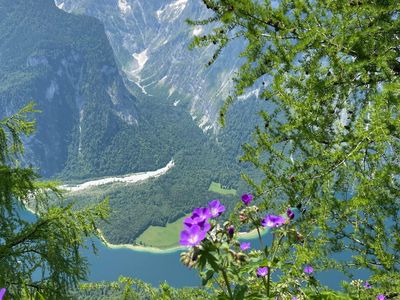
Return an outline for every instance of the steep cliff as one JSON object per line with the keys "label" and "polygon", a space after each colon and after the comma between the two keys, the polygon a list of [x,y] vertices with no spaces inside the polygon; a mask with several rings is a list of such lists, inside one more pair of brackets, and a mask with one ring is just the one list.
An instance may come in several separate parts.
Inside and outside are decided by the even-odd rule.
{"label": "steep cliff", "polygon": [[189,51],[188,46],[194,35],[202,35],[206,29],[199,27],[192,28],[186,24],[185,19],[201,19],[209,17],[209,13],[200,0],[56,0],[58,7],[69,12],[94,16],[104,23],[106,32],[121,67],[127,79],[136,84],[138,92],[157,95],[161,93],[166,94],[165,101],[170,101],[176,105],[188,105],[188,109],[198,125],[206,132],[215,134],[218,130],[217,120],[221,102],[227,97],[232,86],[232,77],[240,62],[236,55],[243,49],[243,43],[237,41],[224,50],[219,60],[209,68],[205,67],[212,56],[215,49],[209,48]]}

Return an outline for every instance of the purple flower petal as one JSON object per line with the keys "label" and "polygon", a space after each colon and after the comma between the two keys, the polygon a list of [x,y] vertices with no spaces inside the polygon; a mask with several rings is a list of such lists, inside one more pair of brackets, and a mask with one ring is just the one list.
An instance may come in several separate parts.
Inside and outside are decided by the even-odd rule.
{"label": "purple flower petal", "polygon": [[372,288],[372,285],[367,281],[365,281],[364,286],[363,284],[364,288],[368,289]]}
{"label": "purple flower petal", "polygon": [[6,288],[1,288],[0,291],[0,300],[4,299],[3,298],[6,293]]}
{"label": "purple flower petal", "polygon": [[304,273],[308,274],[312,274],[314,271],[313,267],[309,265],[307,265],[306,267],[305,265],[304,272]]}
{"label": "purple flower petal", "polygon": [[241,198],[242,202],[247,206],[250,204],[253,199],[253,195],[251,194],[243,194]]}
{"label": "purple flower petal", "polygon": [[243,251],[245,251],[251,248],[251,243],[249,242],[244,242],[240,244],[240,249]]}
{"label": "purple flower petal", "polygon": [[257,269],[257,276],[260,277],[265,277],[268,273],[268,267],[261,267]]}
{"label": "purple flower petal", "polygon": [[193,218],[189,217],[187,218],[185,218],[183,222],[184,226],[189,227],[189,228],[193,226],[193,225],[197,225],[197,223]]}
{"label": "purple flower petal", "polygon": [[189,228],[187,228],[181,232],[180,237],[180,244],[184,246],[195,246],[199,245],[206,235],[206,232],[201,229],[198,225],[194,225]]}
{"label": "purple flower petal", "polygon": [[181,240],[186,239],[188,239],[190,235],[189,231],[187,230],[189,229],[184,229],[186,230],[181,231],[180,236]]}
{"label": "purple flower petal", "polygon": [[386,299],[385,295],[381,294],[380,294],[376,296],[376,299],[381,300],[385,300]]}
{"label": "purple flower petal", "polygon": [[[211,213],[209,208],[197,208],[193,210],[191,217],[185,218],[183,222],[184,226],[184,229],[188,229],[194,226],[195,225],[199,226],[202,231],[203,229],[206,233],[211,227],[211,226],[207,221],[208,219],[212,217]],[[220,206],[219,210],[222,210]],[[221,207],[225,209],[223,206]]]}
{"label": "purple flower petal", "polygon": [[210,210],[211,217],[215,218],[216,217],[220,216],[225,210],[225,207],[221,204],[219,200],[216,199],[209,202],[208,206],[209,212]]}
{"label": "purple flower petal", "polygon": [[204,232],[208,232],[211,228],[211,225],[207,222],[205,222],[203,226],[201,228]]}
{"label": "purple flower petal", "polygon": [[206,220],[210,218],[211,216],[210,210],[207,208],[197,208],[193,210],[192,217],[193,219],[197,217],[198,218],[204,220]]}
{"label": "purple flower petal", "polygon": [[274,227],[278,227],[282,225],[286,222],[286,219],[282,216],[268,215],[262,220],[261,224],[262,226],[267,227],[273,228]]}

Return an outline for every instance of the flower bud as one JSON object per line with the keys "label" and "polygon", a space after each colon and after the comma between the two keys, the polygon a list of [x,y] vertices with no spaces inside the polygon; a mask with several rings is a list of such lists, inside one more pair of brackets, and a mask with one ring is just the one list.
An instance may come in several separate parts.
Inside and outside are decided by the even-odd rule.
{"label": "flower bud", "polygon": [[229,238],[231,238],[232,240],[235,231],[234,226],[232,226],[228,227],[228,230],[227,230]]}
{"label": "flower bud", "polygon": [[295,215],[293,211],[289,208],[288,207],[286,214],[287,212],[287,215],[290,220],[294,219]]}

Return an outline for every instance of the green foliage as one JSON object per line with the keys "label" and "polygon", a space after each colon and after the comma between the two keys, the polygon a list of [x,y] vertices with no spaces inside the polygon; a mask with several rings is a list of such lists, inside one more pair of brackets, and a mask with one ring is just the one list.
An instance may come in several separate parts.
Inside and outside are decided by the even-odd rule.
{"label": "green foliage", "polygon": [[[313,263],[320,270],[331,268],[348,271],[348,268],[369,270],[372,274],[370,281],[381,292],[394,297],[399,294],[400,254],[399,225],[400,173],[399,154],[400,150],[399,91],[400,84],[398,34],[400,22],[398,1],[302,1],[202,0],[213,15],[209,20],[189,21],[195,25],[209,25],[212,29],[210,34],[193,38],[192,48],[216,44],[222,50],[233,38],[246,41],[246,50],[240,55],[247,59],[235,76],[235,91],[226,101],[221,111],[221,121],[223,125],[228,107],[251,86],[261,87],[260,97],[270,104],[269,110],[260,112],[263,124],[254,131],[254,143],[245,145],[243,161],[251,163],[265,174],[259,183],[244,175],[262,203],[261,209],[281,211],[288,206],[302,205],[306,212],[294,230],[304,235],[302,246],[287,242],[277,254],[282,264],[278,283],[287,283],[286,289],[294,288],[293,275],[304,263]],[[352,255],[348,260],[338,261],[332,259],[332,254],[350,250]],[[218,57],[219,49],[211,62]]]}
{"label": "green foliage", "polygon": [[[231,215],[230,220],[222,223],[212,218],[206,220],[210,225],[205,238],[195,246],[190,248],[185,252],[181,253],[181,260],[187,267],[197,269],[202,280],[202,285],[207,288],[216,299],[295,299],[358,299],[372,299],[375,295],[384,294],[390,297],[397,297],[400,282],[392,272],[385,275],[391,278],[391,285],[385,284],[386,280],[372,277],[368,282],[364,280],[354,280],[350,282],[342,282],[346,292],[334,291],[321,285],[318,280],[319,270],[324,269],[319,265],[314,265],[311,271],[306,271],[305,266],[310,266],[310,260],[306,256],[300,265],[291,256],[297,249],[305,246],[307,231],[299,232],[298,229],[302,223],[307,223],[306,213],[292,207],[290,211],[295,214],[291,218],[289,213],[280,215],[284,219],[280,224],[270,225],[265,222],[267,218],[263,218],[265,211],[260,209],[263,204],[248,206],[241,203],[236,206],[235,212]],[[245,249],[239,239],[239,233],[245,228],[256,231],[258,236],[258,246],[254,243]],[[268,228],[267,235],[272,235],[272,242],[262,237],[263,226]],[[258,274],[259,269],[267,267],[267,274]],[[234,233],[230,232],[230,228],[234,228]],[[280,275],[289,269],[288,273]],[[320,261],[325,261],[323,256]]]}
{"label": "green foliage", "polygon": [[85,283],[80,285],[80,289],[76,291],[74,295],[79,299],[86,300],[100,300],[104,299],[111,300],[156,300],[160,299],[165,300],[196,299],[200,300],[215,299],[206,290],[202,289],[187,288],[177,289],[171,287],[166,283],[161,284],[159,288],[155,288],[150,285],[139,280],[121,276],[117,282]]}
{"label": "green foliage", "polygon": [[[133,243],[137,237],[151,225],[156,226],[162,226],[175,221],[196,207],[203,205],[206,200],[215,197],[221,197],[229,208],[233,208],[232,195],[221,195],[208,190],[212,182],[218,182],[235,190],[243,191],[246,184],[240,178],[240,169],[235,158],[240,155],[238,149],[231,144],[226,143],[226,149],[204,134],[200,128],[192,121],[191,117],[184,109],[163,104],[161,99],[154,97],[141,104],[142,116],[150,126],[140,126],[136,129],[131,129],[133,138],[127,134],[121,139],[116,136],[117,142],[105,147],[104,151],[95,154],[103,171],[111,175],[132,170],[145,171],[154,170],[165,166],[170,159],[174,158],[175,166],[162,176],[136,184],[113,184],[98,187],[67,196],[71,199],[77,198],[77,204],[82,206],[93,204],[106,197],[110,197],[110,205],[112,209],[109,222],[101,224],[101,229],[110,243]],[[136,158],[129,158],[134,153],[133,148],[140,152]],[[231,139],[225,135],[224,140]],[[123,170],[120,165],[125,165]],[[64,176],[69,177],[72,173]]]}
{"label": "green foliage", "polygon": [[[7,288],[7,297],[14,299],[21,299],[31,297],[42,299],[63,299],[67,297],[70,288],[74,287],[82,280],[86,278],[87,272],[86,260],[79,253],[81,247],[83,247],[86,239],[97,235],[97,224],[99,220],[104,220],[108,214],[108,201],[77,211],[73,209],[73,204],[63,205],[62,200],[62,195],[53,182],[37,182],[38,176],[31,168],[23,168],[19,166],[19,156],[23,151],[23,146],[21,140],[21,135],[28,135],[33,132],[35,121],[28,121],[28,113],[34,112],[33,104],[29,104],[16,114],[0,121],[0,252],[1,269],[0,278],[0,286]],[[24,206],[30,206],[39,215],[33,220],[27,220],[23,214]],[[56,196],[59,200],[59,206],[49,206],[49,199],[50,195]]]}

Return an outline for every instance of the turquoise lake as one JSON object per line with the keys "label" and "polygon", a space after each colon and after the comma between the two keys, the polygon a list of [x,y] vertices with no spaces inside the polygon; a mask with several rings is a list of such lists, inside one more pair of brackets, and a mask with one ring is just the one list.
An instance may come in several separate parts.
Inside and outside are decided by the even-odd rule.
{"label": "turquoise lake", "polygon": [[[189,269],[182,264],[179,259],[179,252],[165,254],[140,252],[128,249],[112,249],[108,248],[99,241],[95,244],[100,252],[96,256],[92,252],[84,251],[91,265],[90,269],[91,273],[89,277],[89,281],[112,281],[117,279],[119,275],[135,277],[157,286],[162,282],[167,281],[172,287],[196,286],[200,285],[200,279],[195,271]],[[337,290],[341,289],[340,282],[347,279],[342,273],[334,270],[330,270],[321,273],[317,273],[316,276],[323,284]],[[368,273],[361,270],[359,271],[354,271],[355,278],[368,279]],[[254,246],[258,245],[258,239],[246,240],[250,241]],[[262,238],[267,242],[271,239],[268,233]],[[340,259],[344,259],[346,255],[342,255]]]}
{"label": "turquoise lake", "polygon": [[[83,256],[87,257],[90,267],[89,281],[116,281],[120,275],[134,277],[142,280],[156,286],[165,281],[173,287],[199,286],[201,281],[195,270],[188,269],[180,261],[180,251],[169,253],[151,253],[126,249],[112,249],[107,247],[99,240],[95,240],[95,244],[98,249],[98,253],[94,254],[90,249],[82,249]],[[338,290],[340,289],[340,282],[347,279],[342,273],[333,270],[317,273],[316,276],[323,284]],[[369,272],[363,270],[357,270],[353,272],[355,279],[359,278],[364,280],[368,279]],[[263,237],[264,243],[269,244],[271,241],[271,234],[267,232]],[[23,212],[24,218],[32,220],[36,217],[28,212]],[[258,248],[258,239],[248,239],[251,243],[253,247]],[[351,254],[342,254],[335,256],[339,259],[346,259]]]}
{"label": "turquoise lake", "polygon": [[167,281],[170,285],[175,287],[192,286],[196,286],[200,284],[200,279],[195,271],[189,269],[179,262],[179,252],[167,253],[151,253],[135,251],[130,249],[112,249],[108,248],[98,240],[95,243],[99,250],[97,256],[92,252],[87,250],[83,250],[83,254],[87,257],[91,266],[89,280],[92,281],[115,281],[119,275],[128,276],[138,278],[157,287],[162,282]]}

